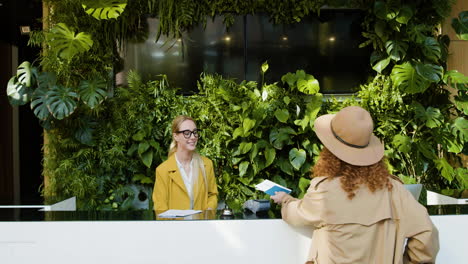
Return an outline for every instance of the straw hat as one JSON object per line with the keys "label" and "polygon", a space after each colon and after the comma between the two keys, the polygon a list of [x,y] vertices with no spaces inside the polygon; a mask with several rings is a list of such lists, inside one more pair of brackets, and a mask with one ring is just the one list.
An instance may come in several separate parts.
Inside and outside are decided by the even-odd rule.
{"label": "straw hat", "polygon": [[323,115],[317,118],[314,123],[315,130],[318,137],[326,148],[332,152],[337,157],[343,161],[353,165],[362,166],[366,166],[374,164],[380,161],[384,154],[384,145],[373,133],[373,122],[369,112],[362,108],[357,106],[350,106],[342,109],[336,114],[331,114]]}

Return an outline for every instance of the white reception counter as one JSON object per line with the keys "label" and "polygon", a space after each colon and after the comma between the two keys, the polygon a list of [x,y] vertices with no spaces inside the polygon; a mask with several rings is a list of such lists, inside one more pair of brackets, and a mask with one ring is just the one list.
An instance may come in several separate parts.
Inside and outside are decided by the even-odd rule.
{"label": "white reception counter", "polygon": [[[306,228],[292,228],[279,219],[264,219],[260,220],[211,220],[189,221],[42,221],[0,221],[0,263],[5,264],[113,264],[198,263],[209,264],[213,263],[236,264],[242,263],[301,264],[305,262],[310,242],[312,231]],[[468,263],[468,247],[466,241],[468,234],[468,215],[445,215],[443,216],[431,216],[440,233],[441,248],[437,263],[457,264]]]}

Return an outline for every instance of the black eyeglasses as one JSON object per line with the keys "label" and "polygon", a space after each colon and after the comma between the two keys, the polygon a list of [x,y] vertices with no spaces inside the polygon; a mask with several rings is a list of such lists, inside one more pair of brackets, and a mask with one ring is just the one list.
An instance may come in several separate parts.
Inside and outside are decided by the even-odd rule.
{"label": "black eyeglasses", "polygon": [[191,136],[193,134],[195,138],[199,138],[200,134],[199,136],[199,132],[200,130],[198,129],[196,129],[192,131],[190,130],[177,131],[176,133],[183,133],[184,138],[189,139]]}

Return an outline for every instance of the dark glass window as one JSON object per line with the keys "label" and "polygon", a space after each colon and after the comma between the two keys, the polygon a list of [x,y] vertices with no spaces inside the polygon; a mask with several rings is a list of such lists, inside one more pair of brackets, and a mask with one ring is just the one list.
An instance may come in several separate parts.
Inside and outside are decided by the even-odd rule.
{"label": "dark glass window", "polygon": [[155,43],[158,20],[153,18],[148,18],[149,38],[143,43],[129,43],[125,57],[125,72],[133,68],[142,75],[145,81],[155,79],[158,74],[166,74],[172,86],[180,87],[183,94],[190,94],[197,91],[196,83],[202,72],[215,73],[240,81],[245,80],[260,81],[260,66],[267,60],[270,67],[264,79],[269,83],[280,80],[281,76],[288,72],[294,72],[301,68],[318,79],[323,93],[351,93],[357,90],[359,85],[365,82],[371,71],[369,63],[371,49],[358,47],[364,40],[361,35],[361,24],[364,14],[362,10],[352,9],[322,9],[319,16],[313,15],[305,18],[299,23],[288,25],[274,25],[266,14],[259,14],[236,17],[235,22],[229,29],[225,28],[221,17],[207,20],[206,28],[200,25],[185,33],[180,40],[167,39],[163,36]]}

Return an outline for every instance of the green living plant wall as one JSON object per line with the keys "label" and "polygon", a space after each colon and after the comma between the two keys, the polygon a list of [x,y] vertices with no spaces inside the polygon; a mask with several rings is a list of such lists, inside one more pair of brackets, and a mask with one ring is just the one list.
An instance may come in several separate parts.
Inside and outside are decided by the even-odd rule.
{"label": "green living plant wall", "polygon": [[[390,169],[407,183],[420,182],[432,189],[456,188],[465,190],[468,185],[468,172],[460,163],[458,153],[467,152],[467,77],[455,71],[446,71],[449,39],[438,33],[440,25],[449,14],[453,1],[401,1],[397,0],[379,1],[252,0],[248,1],[221,0],[205,1],[179,0],[99,0],[47,0],[51,14],[46,19],[52,27],[33,33],[30,44],[45,46],[38,62],[23,62],[8,84],[7,90],[12,106],[29,104],[47,132],[48,141],[44,158],[44,173],[49,181],[42,193],[57,200],[78,196],[79,208],[131,210],[138,195],[132,187],[136,185],[151,189],[154,179],[154,168],[166,158],[170,137],[169,122],[177,114],[190,114],[204,130],[199,152],[214,160],[221,195],[233,208],[239,208],[245,199],[265,197],[252,187],[262,179],[268,178],[291,187],[295,195],[302,196],[308,184],[309,171],[321,147],[314,134],[312,125],[316,115],[335,111],[347,105],[361,105],[371,112],[376,123],[376,134],[386,141],[386,152]],[[159,18],[159,34],[177,38],[184,31],[215,16],[223,16],[226,26],[231,25],[235,16],[261,12],[268,13],[275,23],[296,23],[309,14],[319,13],[322,6],[360,8],[368,12],[361,31],[366,40],[361,46],[372,46],[374,51],[369,61],[375,73],[352,99],[324,101],[312,73],[303,72],[287,73],[275,83],[236,82],[216,76],[202,74],[199,83],[199,93],[188,97],[180,96],[165,77],[143,84],[137,73],[128,75],[129,86],[114,88],[113,75],[123,67],[119,52],[126,41],[140,41],[147,38],[146,16],[151,15]],[[460,38],[466,37],[467,13],[462,13],[452,24]],[[451,102],[447,89],[449,85],[455,88],[456,94]],[[276,66],[264,64],[260,73],[268,75],[268,67]]]}

